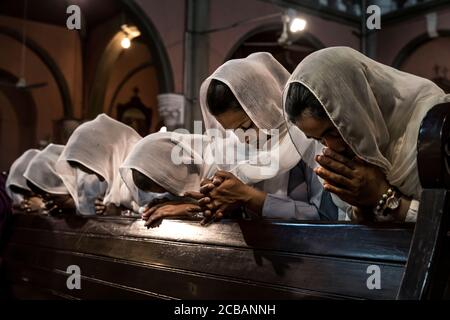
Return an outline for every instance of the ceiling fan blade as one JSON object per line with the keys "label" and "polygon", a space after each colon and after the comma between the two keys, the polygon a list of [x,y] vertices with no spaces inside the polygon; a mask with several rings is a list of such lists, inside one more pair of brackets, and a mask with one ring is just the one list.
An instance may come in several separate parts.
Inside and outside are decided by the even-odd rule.
{"label": "ceiling fan blade", "polygon": [[0,86],[4,87],[15,88],[16,86],[16,84],[15,83],[5,82],[0,82]]}
{"label": "ceiling fan blade", "polygon": [[49,84],[46,82],[40,82],[42,83],[38,83],[27,85],[24,87],[18,87],[21,88],[26,89],[26,90],[39,88],[47,86]]}
{"label": "ceiling fan blade", "polygon": [[26,83],[16,83],[4,82],[0,82],[0,87],[4,87],[18,89],[27,90],[39,88],[47,86],[49,84],[46,82],[44,82],[27,85]]}

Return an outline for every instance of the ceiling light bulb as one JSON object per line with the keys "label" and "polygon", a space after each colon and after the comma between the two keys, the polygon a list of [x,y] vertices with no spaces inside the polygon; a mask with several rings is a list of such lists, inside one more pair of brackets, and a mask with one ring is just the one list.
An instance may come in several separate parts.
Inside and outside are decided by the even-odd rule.
{"label": "ceiling light bulb", "polygon": [[307,23],[306,20],[299,18],[294,18],[290,24],[290,31],[293,33],[300,32],[298,31],[303,31],[305,28]]}
{"label": "ceiling light bulb", "polygon": [[121,42],[121,44],[122,48],[126,49],[130,48],[131,44],[131,42],[129,38],[128,37],[124,37]]}

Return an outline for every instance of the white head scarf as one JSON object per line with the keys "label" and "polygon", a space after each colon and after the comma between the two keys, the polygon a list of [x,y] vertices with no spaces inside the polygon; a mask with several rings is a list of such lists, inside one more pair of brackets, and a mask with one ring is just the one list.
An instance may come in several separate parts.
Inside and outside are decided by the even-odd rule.
{"label": "white head scarf", "polygon": [[181,196],[187,191],[199,191],[201,180],[211,177],[217,169],[213,157],[209,138],[203,135],[183,134],[172,132],[158,132],[147,136],[139,141],[134,147],[120,168],[120,172],[122,177],[132,194],[134,199],[139,205],[143,205],[142,201],[139,201],[142,197],[141,193],[134,183],[132,176],[132,169],[136,170],[146,176],[172,194],[176,196]]}
{"label": "white head scarf", "polygon": [[26,190],[31,191],[27,185],[25,177],[23,175],[28,165],[31,161],[41,150],[35,149],[29,149],[23,153],[20,157],[15,160],[11,166],[9,172],[6,182],[6,191],[8,195],[12,200],[14,205],[18,205],[24,200],[22,195],[13,192],[10,187],[15,186]]}
{"label": "white head scarf", "polygon": [[51,194],[69,194],[69,193],[62,180],[57,173],[55,169],[55,165],[64,148],[64,145],[50,144],[47,147],[37,154],[29,164],[23,176],[28,180],[41,189]]}
{"label": "white head scarf", "polygon": [[[80,206],[79,187],[86,188],[90,187],[92,180],[88,183],[81,183],[84,177],[80,177],[80,170],[70,166],[68,161],[75,161],[83,165],[104,178],[106,185],[106,189],[104,194],[99,194],[98,197],[104,196],[103,203],[107,204],[111,203],[117,206],[122,205],[132,209],[131,196],[121,180],[119,172],[119,168],[125,158],[132,148],[142,137],[135,130],[128,126],[111,118],[104,114],[100,114],[93,120],[85,123],[80,126],[73,132],[56,165],[56,169],[73,198],[79,210]],[[104,189],[97,185],[93,186],[99,190]],[[89,193],[94,190],[85,190]]]}
{"label": "white head scarf", "polygon": [[285,100],[290,83],[297,82],[307,87],[320,102],[345,141],[356,155],[368,162],[378,166],[384,171],[390,184],[396,187],[404,194],[419,199],[421,191],[416,162],[416,150],[418,133],[421,122],[427,111],[437,104],[450,100],[449,96],[431,81],[403,72],[377,62],[348,47],[334,47],[317,51],[305,58],[297,67],[288,81],[284,95]]}
{"label": "white head scarf", "polygon": [[[266,131],[272,129],[279,129],[279,143],[267,152],[259,152],[258,157],[273,159],[269,163],[279,163],[275,170],[261,172],[260,167],[246,163],[238,163],[234,173],[245,183],[255,183],[263,180],[270,179],[270,181],[266,181],[264,189],[271,193],[282,188],[282,193],[286,193],[288,181],[288,172],[301,160],[287,132],[286,124],[283,117],[282,104],[282,91],[289,77],[289,73],[270,53],[262,52],[252,54],[243,59],[237,59],[228,61],[221,66],[209,77],[203,83],[200,90],[200,100],[204,122],[206,129],[217,129],[223,132],[226,131],[209,111],[207,103],[207,91],[212,79],[219,80],[228,86],[246,113],[259,129]],[[311,144],[311,141],[305,138],[305,143]]]}

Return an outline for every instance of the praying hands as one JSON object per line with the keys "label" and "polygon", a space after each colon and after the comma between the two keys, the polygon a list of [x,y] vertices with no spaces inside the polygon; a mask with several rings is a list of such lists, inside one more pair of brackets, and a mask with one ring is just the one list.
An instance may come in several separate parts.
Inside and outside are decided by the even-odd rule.
{"label": "praying hands", "polygon": [[324,148],[322,155],[316,156],[316,161],[321,165],[314,170],[318,176],[325,180],[324,184],[324,188],[340,197],[344,201],[354,206],[361,207],[371,207],[376,206],[377,202],[385,191],[389,188],[389,184],[386,179],[384,173],[377,167],[355,157],[351,160],[340,154],[331,150],[330,148]]}
{"label": "praying hands", "polygon": [[[324,189],[335,194],[341,199],[354,207],[353,215],[352,219],[360,222],[372,219],[373,212],[372,208],[376,207],[378,202],[390,187],[385,175],[380,168],[356,157],[353,159],[349,159],[342,155],[333,151],[329,148],[324,148],[322,155],[316,156],[316,161],[321,165],[314,170],[317,175],[324,179]],[[393,213],[399,220],[404,219],[403,215],[405,214],[404,210],[399,210]],[[410,200],[403,199],[409,203]]]}
{"label": "praying hands", "polygon": [[204,225],[220,220],[225,215],[239,208],[244,207],[249,210],[260,214],[266,197],[266,193],[245,184],[230,172],[222,171],[217,171],[212,179],[204,179],[201,184],[200,192],[189,192],[184,195],[197,199],[199,204],[203,211],[204,217],[201,223]]}

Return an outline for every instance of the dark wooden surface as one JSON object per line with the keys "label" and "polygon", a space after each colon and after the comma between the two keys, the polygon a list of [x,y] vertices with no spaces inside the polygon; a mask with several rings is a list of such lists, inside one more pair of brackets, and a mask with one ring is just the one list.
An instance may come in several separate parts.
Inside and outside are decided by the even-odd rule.
{"label": "dark wooden surface", "polygon": [[450,298],[443,293],[450,290],[448,285],[450,270],[449,266],[450,254],[448,241],[450,198],[449,200],[450,179],[450,103],[437,105],[429,111],[422,122],[418,138],[417,155],[419,174],[421,184],[424,189],[414,235],[411,246],[408,262],[398,297],[400,299]]}
{"label": "dark wooden surface", "polygon": [[[23,214],[14,214],[2,252],[5,267],[2,274],[9,297],[23,299],[294,299],[418,299],[450,297],[449,193],[450,182],[449,103],[435,107],[428,113],[421,126],[418,144],[418,165],[421,182],[424,189],[416,225],[388,225],[368,226],[345,223],[287,223],[272,221],[224,221],[205,228],[192,221],[166,220],[157,228],[147,230],[141,220],[120,217],[84,218],[68,214],[57,217]],[[71,265],[80,266],[82,278],[80,290],[68,290],[66,268]],[[366,284],[369,276],[366,269],[371,265],[378,265],[381,271],[381,289],[369,290]]]}
{"label": "dark wooden surface", "polygon": [[418,171],[421,184],[424,189],[437,189],[450,190],[450,103],[437,105],[430,110],[422,121],[418,136],[417,155]]}
{"label": "dark wooden surface", "polygon": [[[406,270],[398,296],[398,299],[405,300],[412,300],[425,299],[428,295],[432,295],[436,298],[442,298],[449,274],[447,267],[447,272],[438,277],[439,265],[448,257],[449,252],[442,251],[447,236],[448,224],[447,220],[448,212],[448,192],[445,190],[440,190],[424,189],[422,196],[422,204],[418,216],[417,225],[412,243]],[[432,289],[440,291],[432,293]],[[434,288],[431,287],[434,282]]]}
{"label": "dark wooden surface", "polygon": [[[391,299],[395,298],[401,279],[412,233],[411,226],[378,227],[362,226],[342,223],[336,224],[294,224],[275,222],[227,221],[204,228],[194,221],[166,220],[158,228],[150,229],[145,228],[142,221],[129,218],[113,217],[86,219],[70,215],[58,218],[48,216],[16,214],[13,220],[12,232],[5,250],[6,269],[12,290],[11,294],[18,298],[24,298],[36,291],[37,298],[50,294],[56,297],[80,299],[113,298],[145,299],[150,298],[173,299],[315,299],[320,298],[335,299]],[[70,290],[66,288],[67,267],[74,264],[81,268],[82,278],[82,290]],[[369,290],[366,285],[368,276],[366,267],[374,263],[381,268],[381,290]]]}

